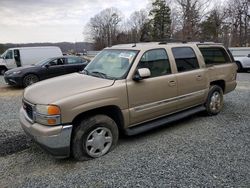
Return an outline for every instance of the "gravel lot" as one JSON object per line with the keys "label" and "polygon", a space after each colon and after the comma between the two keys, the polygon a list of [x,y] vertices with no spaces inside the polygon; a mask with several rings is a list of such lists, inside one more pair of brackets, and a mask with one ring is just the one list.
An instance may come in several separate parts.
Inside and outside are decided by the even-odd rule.
{"label": "gravel lot", "polygon": [[2,75],[0,79],[0,178],[0,187],[108,187],[250,187],[250,99],[250,73],[242,73],[238,75],[238,85],[236,91],[225,96],[225,102],[223,111],[218,116],[208,117],[200,115],[196,115],[166,126],[166,127],[136,136],[121,138],[116,149],[110,153],[98,159],[85,162],[76,162],[72,159],[58,160],[45,153],[25,136],[18,122],[18,111],[20,107],[22,90],[4,86]]}

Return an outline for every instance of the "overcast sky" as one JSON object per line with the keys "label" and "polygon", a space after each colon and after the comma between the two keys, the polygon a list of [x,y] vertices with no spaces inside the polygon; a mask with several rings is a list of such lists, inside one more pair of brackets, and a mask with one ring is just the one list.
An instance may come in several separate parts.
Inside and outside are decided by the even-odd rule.
{"label": "overcast sky", "polygon": [[149,0],[0,0],[0,43],[9,43],[7,42],[16,43],[43,42],[79,42],[84,40],[83,31],[84,27],[91,17],[98,13],[105,8],[114,7],[118,8],[123,13],[125,17],[128,17],[133,11],[148,7]]}

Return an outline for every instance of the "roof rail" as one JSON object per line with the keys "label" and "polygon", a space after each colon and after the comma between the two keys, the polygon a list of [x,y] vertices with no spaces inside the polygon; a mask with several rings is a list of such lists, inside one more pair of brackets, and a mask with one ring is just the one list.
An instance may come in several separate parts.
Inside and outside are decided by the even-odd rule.
{"label": "roof rail", "polygon": [[186,41],[175,39],[170,38],[170,39],[160,41],[158,44],[160,45],[164,44],[173,43],[188,43]]}

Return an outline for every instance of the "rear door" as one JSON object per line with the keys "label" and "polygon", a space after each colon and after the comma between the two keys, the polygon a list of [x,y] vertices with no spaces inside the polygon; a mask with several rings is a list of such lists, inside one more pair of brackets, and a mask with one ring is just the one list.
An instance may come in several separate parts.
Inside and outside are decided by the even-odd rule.
{"label": "rear door", "polygon": [[176,76],[172,72],[169,60],[167,53],[165,49],[154,49],[145,52],[142,56],[140,61],[138,64],[137,69],[142,68],[148,68],[151,73],[151,77],[144,79],[140,81],[128,80],[127,83],[127,87],[129,103],[130,123],[131,125],[136,124],[140,122],[147,121],[157,117],[164,116],[176,110],[176,100],[174,100],[177,94],[177,83]]}
{"label": "rear door", "polygon": [[69,57],[67,58],[66,59],[65,70],[66,74],[76,72],[82,71],[85,67],[87,65],[87,61],[85,61],[78,57]]}
{"label": "rear door", "polygon": [[180,110],[192,107],[203,103],[204,102],[204,98],[207,91],[207,85],[206,70],[203,68],[201,68],[195,53],[193,49],[190,47],[174,47],[173,49],[172,47],[172,52],[175,59],[175,61],[178,73],[176,74],[177,78],[178,90],[178,109]]}

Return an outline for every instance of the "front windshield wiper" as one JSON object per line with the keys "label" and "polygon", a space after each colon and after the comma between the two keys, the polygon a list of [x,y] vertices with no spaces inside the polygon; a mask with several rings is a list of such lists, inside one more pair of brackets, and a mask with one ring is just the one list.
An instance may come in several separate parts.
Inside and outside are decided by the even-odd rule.
{"label": "front windshield wiper", "polygon": [[90,73],[92,73],[98,75],[103,78],[108,78],[108,76],[104,73],[96,71],[94,71]]}
{"label": "front windshield wiper", "polygon": [[89,75],[89,71],[87,70],[83,70],[78,73]]}

